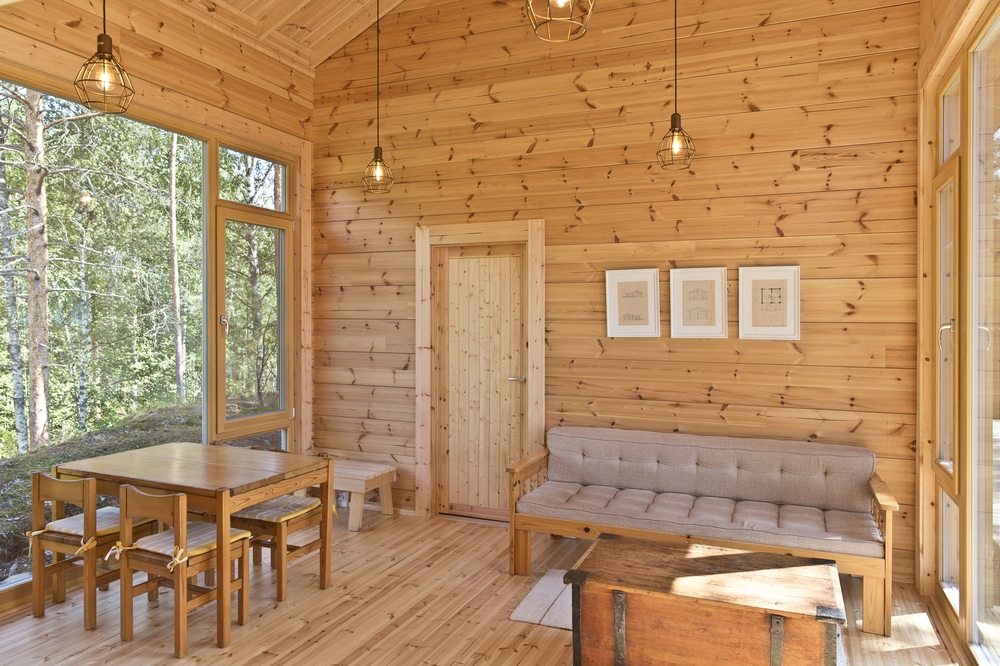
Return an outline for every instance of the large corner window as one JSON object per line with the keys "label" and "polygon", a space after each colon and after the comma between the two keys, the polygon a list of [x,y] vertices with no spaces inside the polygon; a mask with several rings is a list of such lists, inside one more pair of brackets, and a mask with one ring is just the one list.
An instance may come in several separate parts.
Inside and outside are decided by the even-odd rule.
{"label": "large corner window", "polygon": [[120,116],[95,114],[72,102],[0,80],[0,408],[0,589],[24,581],[31,575],[26,532],[30,530],[31,472],[48,470],[53,464],[171,441],[203,441],[204,355],[203,317],[205,238],[205,142]]}

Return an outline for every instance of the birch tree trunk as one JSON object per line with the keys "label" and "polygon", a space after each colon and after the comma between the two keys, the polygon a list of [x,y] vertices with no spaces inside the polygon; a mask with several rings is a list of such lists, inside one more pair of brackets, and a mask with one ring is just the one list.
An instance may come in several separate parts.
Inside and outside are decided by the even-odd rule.
{"label": "birch tree trunk", "polygon": [[[18,451],[22,453],[28,451],[28,442],[24,366],[17,308],[18,291],[16,278],[14,274],[14,252],[9,209],[10,205],[6,163],[0,162],[0,254],[3,258],[4,301],[7,326],[7,340],[8,352],[11,364],[14,422]],[[6,143],[6,126],[0,121],[0,144]]]}
{"label": "birch tree trunk", "polygon": [[77,389],[76,400],[78,427],[80,433],[86,432],[89,421],[89,400],[91,353],[93,348],[92,331],[92,296],[89,288],[88,271],[88,253],[87,249],[89,240],[88,228],[93,219],[94,214],[91,208],[92,201],[89,193],[83,193],[80,203],[79,240],[77,251],[79,264],[77,282],[81,300],[79,304],[78,322],[80,333],[80,340],[77,346]]}
{"label": "birch tree trunk", "polygon": [[50,368],[49,351],[47,210],[45,152],[42,94],[29,89],[26,93],[25,120],[26,149],[25,154],[26,184],[25,195],[27,226],[27,271],[28,365],[29,451],[47,446],[50,441],[48,406]]}
{"label": "birch tree trunk", "polygon": [[185,387],[186,355],[181,307],[177,230],[177,135],[171,133],[168,172],[169,246],[171,277],[172,312],[174,339],[174,355],[176,398],[178,405],[185,402]]}

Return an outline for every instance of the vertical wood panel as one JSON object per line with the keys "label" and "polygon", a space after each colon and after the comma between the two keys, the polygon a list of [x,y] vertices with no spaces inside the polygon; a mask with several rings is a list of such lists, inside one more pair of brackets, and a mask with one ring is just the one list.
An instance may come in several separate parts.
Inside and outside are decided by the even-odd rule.
{"label": "vertical wood panel", "polygon": [[[700,149],[690,172],[663,172],[655,163],[655,150],[672,110],[672,5],[610,0],[600,6],[592,33],[571,45],[549,45],[533,39],[515,5],[454,0],[447,17],[421,3],[403,2],[383,24],[384,90],[383,147],[399,179],[390,196],[365,197],[357,183],[374,137],[367,109],[375,87],[358,66],[372,57],[373,31],[367,31],[317,70],[313,139],[318,149],[314,193],[317,261],[362,254],[374,296],[406,270],[396,256],[369,260],[380,252],[408,252],[424,226],[545,217],[545,242],[556,260],[546,281],[545,345],[527,349],[526,366],[558,368],[545,389],[546,409],[527,412],[547,425],[582,424],[853,443],[870,447],[893,471],[894,491],[913,497],[916,405],[912,385],[916,363],[916,158],[918,3],[859,0],[829,4],[750,0],[736,16],[720,3],[680,3],[680,110]],[[727,266],[734,281],[737,266],[798,264],[802,266],[805,322],[801,341],[740,341],[734,332],[724,340],[609,340],[603,333],[603,270],[638,266],[639,261],[661,266],[666,288],[669,267]],[[331,325],[345,318],[379,321],[368,312],[405,311],[406,286],[396,286],[393,299],[359,306],[355,317],[332,291],[318,293],[316,311],[330,313]],[[675,367],[639,384],[630,377],[630,369],[647,361]],[[905,562],[914,551],[912,532],[899,527],[897,538]],[[684,364],[703,370],[704,387],[681,369]],[[669,332],[668,308],[661,309],[662,329]],[[545,255],[526,259],[544,271]],[[541,294],[527,290],[528,306]]]}

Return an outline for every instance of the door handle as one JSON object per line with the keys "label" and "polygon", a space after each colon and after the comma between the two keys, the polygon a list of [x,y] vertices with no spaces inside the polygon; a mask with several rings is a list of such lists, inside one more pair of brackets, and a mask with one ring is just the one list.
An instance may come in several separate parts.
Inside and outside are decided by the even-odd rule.
{"label": "door handle", "polygon": [[229,331],[229,321],[227,315],[220,315],[219,320],[220,325],[224,327],[224,335],[228,335]]}
{"label": "door handle", "polygon": [[985,346],[983,350],[987,352],[991,351],[993,337],[991,328],[985,325],[978,325],[978,329],[985,334],[986,341]]}
{"label": "door handle", "polygon": [[938,338],[937,342],[938,350],[943,352],[943,335],[946,330],[954,333],[955,327],[955,323],[954,318],[947,323],[940,325],[938,331]]}
{"label": "door handle", "polygon": [[510,377],[506,377],[507,381],[511,381],[525,383],[527,379],[526,377],[508,376]]}

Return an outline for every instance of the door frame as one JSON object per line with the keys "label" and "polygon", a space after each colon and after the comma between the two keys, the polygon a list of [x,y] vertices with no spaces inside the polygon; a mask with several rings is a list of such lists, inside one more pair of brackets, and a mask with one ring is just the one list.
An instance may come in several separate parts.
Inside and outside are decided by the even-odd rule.
{"label": "door frame", "polygon": [[415,511],[417,515],[428,517],[437,513],[436,481],[434,474],[432,435],[434,421],[432,412],[433,384],[432,247],[497,244],[523,244],[525,248],[526,317],[525,321],[526,369],[525,437],[528,450],[538,450],[544,446],[545,409],[544,336],[545,288],[544,269],[545,236],[543,219],[436,225],[417,225],[415,232],[416,340],[415,379],[416,406],[415,441]]}

